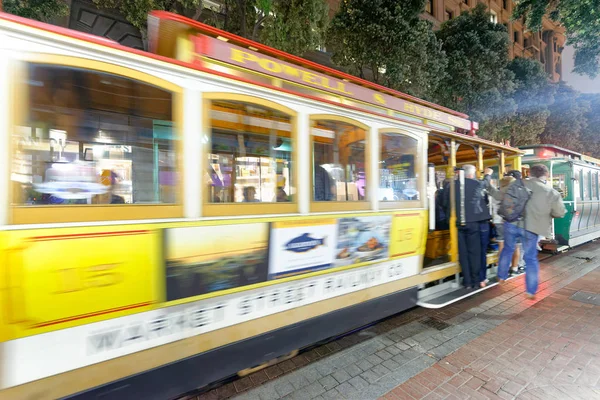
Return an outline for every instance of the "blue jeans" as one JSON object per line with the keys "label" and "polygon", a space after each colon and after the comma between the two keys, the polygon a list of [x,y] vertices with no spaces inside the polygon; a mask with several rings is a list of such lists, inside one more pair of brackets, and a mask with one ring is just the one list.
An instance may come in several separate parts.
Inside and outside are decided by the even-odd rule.
{"label": "blue jeans", "polygon": [[504,247],[500,256],[498,270],[498,274],[499,278],[505,280],[508,278],[508,274],[512,258],[518,239],[520,239],[522,244],[522,250],[526,267],[526,290],[528,294],[535,294],[538,288],[539,268],[538,253],[537,249],[538,235],[515,225],[510,223],[504,222]]}

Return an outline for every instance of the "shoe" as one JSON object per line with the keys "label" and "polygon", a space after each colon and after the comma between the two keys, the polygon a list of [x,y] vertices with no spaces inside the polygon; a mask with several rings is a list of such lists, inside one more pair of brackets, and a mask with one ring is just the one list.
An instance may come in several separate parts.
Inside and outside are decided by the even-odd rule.
{"label": "shoe", "polygon": [[526,295],[527,299],[531,300],[535,299],[535,295],[533,294],[526,293]]}
{"label": "shoe", "polygon": [[502,285],[506,283],[507,282],[503,279],[499,279],[498,282],[501,286]]}
{"label": "shoe", "polygon": [[487,279],[486,280],[480,283],[480,287],[483,288],[484,288],[488,285],[486,284],[490,281]]}

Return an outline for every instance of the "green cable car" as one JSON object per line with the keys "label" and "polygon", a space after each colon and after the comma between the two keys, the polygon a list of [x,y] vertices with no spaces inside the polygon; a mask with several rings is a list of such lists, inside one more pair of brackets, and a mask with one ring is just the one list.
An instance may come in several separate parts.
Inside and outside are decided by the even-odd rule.
{"label": "green cable car", "polygon": [[525,153],[522,160],[523,175],[527,177],[530,166],[537,164],[542,164],[548,167],[550,173],[548,184],[561,193],[567,212],[563,218],[553,220],[551,236],[540,242],[540,246],[545,250],[553,252],[559,252],[593,240],[600,237],[600,209],[599,184],[600,160],[592,158],[576,152],[552,145],[541,144],[520,147]]}

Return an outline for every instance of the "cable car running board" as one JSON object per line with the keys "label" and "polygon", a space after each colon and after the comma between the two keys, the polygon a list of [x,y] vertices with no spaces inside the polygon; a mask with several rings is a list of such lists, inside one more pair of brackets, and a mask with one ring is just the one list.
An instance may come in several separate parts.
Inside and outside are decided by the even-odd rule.
{"label": "cable car running board", "polygon": [[[497,277],[493,277],[489,281],[486,287],[473,289],[462,288],[451,288],[422,298],[417,301],[417,305],[424,308],[433,309],[437,309],[445,307],[452,304],[498,285],[499,283]],[[524,272],[520,272],[508,278],[510,280],[524,274]]]}

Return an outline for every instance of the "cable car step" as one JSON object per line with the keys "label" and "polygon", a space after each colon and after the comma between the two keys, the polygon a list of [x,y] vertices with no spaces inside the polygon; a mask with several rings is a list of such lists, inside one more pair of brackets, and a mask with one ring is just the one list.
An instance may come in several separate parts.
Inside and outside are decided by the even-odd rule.
{"label": "cable car step", "polygon": [[[469,289],[463,287],[459,288],[453,287],[422,298],[418,300],[417,305],[424,308],[435,309],[442,308],[478,293],[479,293],[497,285],[498,285],[498,278],[495,276],[490,278],[487,286],[483,288]],[[518,272],[507,279],[510,280],[524,273],[525,272]]]}

